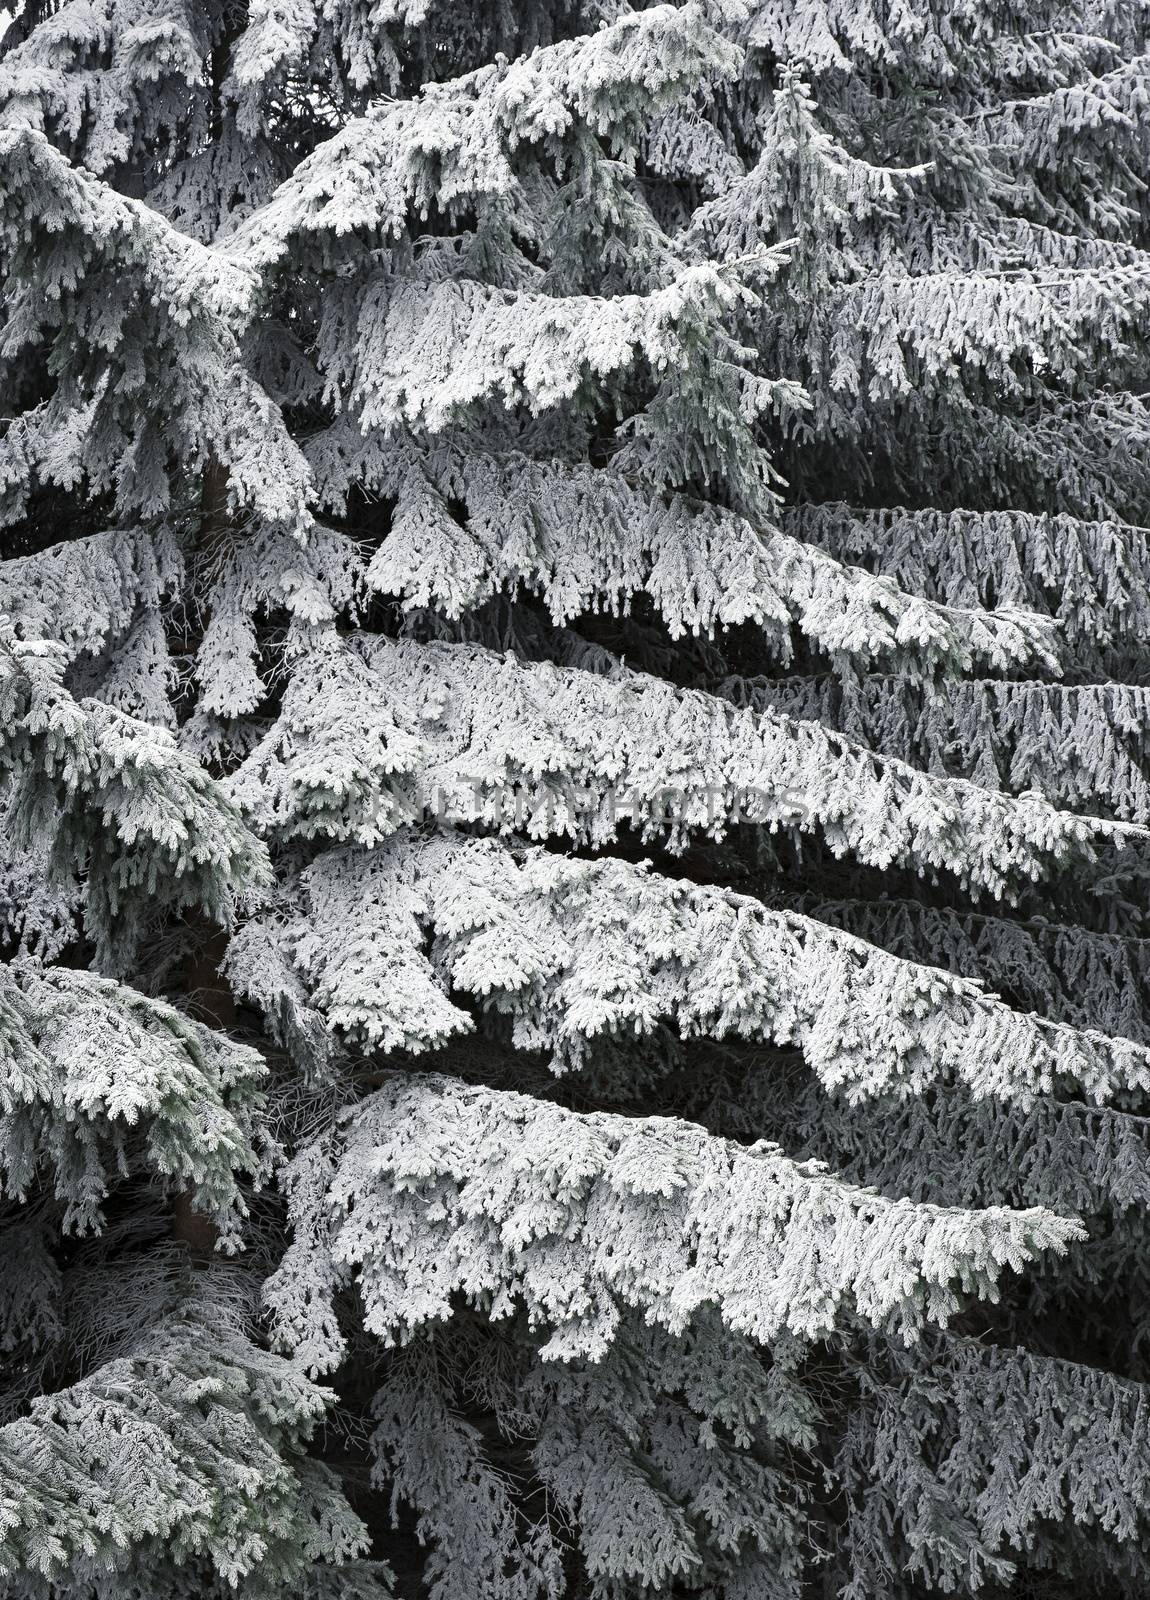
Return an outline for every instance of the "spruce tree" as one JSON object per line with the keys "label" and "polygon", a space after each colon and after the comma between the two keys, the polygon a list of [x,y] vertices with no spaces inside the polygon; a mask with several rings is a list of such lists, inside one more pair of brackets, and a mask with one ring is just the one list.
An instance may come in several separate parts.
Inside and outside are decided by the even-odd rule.
{"label": "spruce tree", "polygon": [[1150,1590],[1150,850],[1150,370],[1150,62],[1141,7],[1090,0],[695,0],[627,9],[619,0],[22,0],[0,40],[0,943],[0,1595],[15,1600],[415,1600],[911,1600],[931,1594],[1109,1600]]}

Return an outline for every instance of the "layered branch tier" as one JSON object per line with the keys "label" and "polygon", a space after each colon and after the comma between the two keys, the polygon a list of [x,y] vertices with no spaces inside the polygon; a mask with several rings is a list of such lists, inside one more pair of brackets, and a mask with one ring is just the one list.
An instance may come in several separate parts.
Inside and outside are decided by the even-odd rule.
{"label": "layered branch tier", "polygon": [[[227,255],[266,271],[297,245],[337,248],[341,239],[356,232],[396,237],[407,234],[412,213],[425,218],[431,210],[456,212],[487,207],[513,210],[514,225],[524,229],[539,197],[524,188],[516,169],[520,146],[555,156],[586,131],[626,149],[648,122],[702,86],[736,76],[742,52],[712,24],[723,21],[723,6],[690,0],[682,6],[664,4],[623,16],[596,33],[560,42],[519,60],[486,66],[476,73],[425,88],[419,98],[379,103],[365,117],[353,118],[303,162],[269,202],[229,236]],[[237,44],[233,69],[238,83],[256,81],[270,65],[258,39],[271,25],[272,12],[265,9]],[[282,32],[277,47],[291,49]]]}
{"label": "layered branch tier", "polygon": [[[911,1353],[893,1350],[870,1371],[859,1369],[864,1401],[850,1423],[836,1466],[855,1511],[846,1538],[852,1577],[846,1593],[861,1598],[888,1584],[898,1594],[903,1573],[942,1590],[975,1574],[975,1588],[1012,1581],[1022,1562],[1060,1574],[1081,1573],[1081,1582],[1115,1581],[1136,1570],[1150,1510],[1150,1487],[1144,1474],[1147,1388],[1081,1364],[945,1337]],[[1092,1547],[1095,1528],[1105,1527],[1108,1539],[1101,1553]],[[937,1513],[943,1504],[950,1508],[943,1525]],[[1051,1528],[1063,1530],[1063,1540],[1052,1539]]]}
{"label": "layered branch tier", "polygon": [[1041,794],[1073,809],[1118,816],[1144,826],[1150,819],[1150,688],[1115,682],[1069,686],[1030,682],[979,680],[933,684],[907,676],[873,677],[851,681],[822,676],[785,679],[728,679],[717,687],[737,704],[761,712],[781,714],[835,729],[885,756],[935,774],[955,773],[990,789]]}
{"label": "layered branch tier", "polygon": [[838,661],[898,663],[910,670],[965,671],[977,662],[993,670],[1058,667],[1059,632],[1035,610],[1007,604],[991,610],[980,596],[969,604],[922,603],[914,589],[872,579],[864,567],[827,559],[822,550],[775,527],[759,527],[730,510],[681,495],[656,496],[637,488],[618,472],[512,455],[478,454],[448,447],[405,458],[394,454],[367,461],[364,443],[347,434],[312,449],[317,480],[343,497],[350,478],[365,470],[374,488],[397,499],[390,534],[368,565],[367,581],[378,593],[398,595],[410,608],[432,606],[454,618],[506,588],[539,594],[556,624],[602,608],[619,610],[635,596],[649,597],[675,638],[748,621],[761,629],[768,647],[784,661],[791,659],[791,628]]}
{"label": "layered branch tier", "polygon": [[1107,1032],[1150,1043],[1150,1015],[1147,1011],[1147,985],[1150,981],[1150,941],[1135,936],[1095,932],[1074,925],[1044,920],[1019,921],[931,906],[914,901],[853,899],[834,901],[810,894],[783,897],[783,903],[908,959],[918,959],[985,982],[989,987],[1012,996],[1017,1004],[1077,1027],[1097,1025]]}
{"label": "layered branch tier", "polygon": [[388,1345],[430,1322],[449,1320],[457,1293],[498,1320],[524,1305],[531,1323],[549,1328],[544,1358],[600,1357],[608,1349],[625,1305],[676,1333],[712,1304],[729,1327],[768,1344],[785,1332],[818,1337],[849,1317],[898,1328],[907,1339],[926,1321],[941,1322],[959,1307],[958,1292],[994,1297],[1004,1267],[1019,1269],[1041,1249],[1062,1249],[1081,1232],[1077,1223],[1042,1210],[973,1212],[887,1201],[783,1156],[772,1146],[735,1146],[680,1120],[572,1113],[517,1094],[463,1086],[452,1079],[398,1076],[353,1111],[330,1142],[301,1152],[289,1178],[296,1240],[267,1286],[279,1337],[313,1369],[329,1370],[343,1351],[332,1297],[352,1277],[360,1284],[366,1329]]}
{"label": "layered branch tier", "polygon": [[377,849],[341,848],[325,851],[289,886],[279,909],[246,922],[231,942],[226,966],[234,985],[261,1007],[273,1032],[312,1069],[324,1066],[333,1029],[367,1051],[429,1051],[475,1026],[459,1000],[470,997],[495,1017],[507,1016],[517,1048],[548,1052],[557,1073],[582,1064],[596,1039],[640,1039],[662,1021],[673,1023],[682,1035],[796,1043],[825,1086],[852,1099],[920,1093],[937,1082],[953,1082],[982,1095],[1024,1103],[1070,1086],[1100,1101],[1150,1087],[1150,1049],[1014,1011],[973,981],[898,958],[804,916],[772,910],[746,895],[671,879],[619,860],[574,861],[536,847],[510,848],[499,841],[440,832],[428,837],[404,832]]}
{"label": "layered branch tier", "polygon": [[1146,529],[1114,521],[1092,522],[1066,515],[1012,511],[910,509],[862,510],[837,503],[801,505],[785,512],[784,530],[838,557],[883,574],[917,594],[956,606],[983,607],[991,594],[998,603],[1056,616],[1075,651],[1101,646],[1143,647],[1150,636],[1150,610],[1147,605],[1150,553]]}
{"label": "layered branch tier", "polygon": [[612,677],[547,664],[531,665],[470,646],[406,643],[357,634],[346,644],[332,637],[302,651],[277,721],[230,782],[230,793],[267,833],[375,843],[406,821],[435,813],[450,820],[487,820],[502,830],[607,845],[627,819],[644,838],[666,833],[680,843],[694,831],[721,835],[733,821],[822,833],[834,851],[882,868],[896,861],[929,875],[944,870],[998,897],[1108,845],[1140,839],[1138,831],[1057,811],[1036,794],[1017,799],[960,780],[925,774],[827,733],[821,725],[777,713],[733,710],[722,699],[619,668]]}
{"label": "layered branch tier", "polygon": [[693,0],[628,7],[611,0],[13,0],[0,39],[0,1273],[0,1588],[10,1600],[757,1600],[1145,1596],[1150,1335],[1150,868],[1150,53],[1140,8],[1079,0]]}

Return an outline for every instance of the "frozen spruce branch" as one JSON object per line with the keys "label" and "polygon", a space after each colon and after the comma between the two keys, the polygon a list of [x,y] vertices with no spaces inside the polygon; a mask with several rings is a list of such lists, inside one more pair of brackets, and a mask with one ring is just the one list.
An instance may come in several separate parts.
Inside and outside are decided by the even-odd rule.
{"label": "frozen spruce branch", "polygon": [[419,1541],[431,1547],[426,1573],[430,1600],[548,1600],[562,1593],[562,1546],[545,1516],[522,1530],[512,1483],[489,1459],[480,1430],[467,1419],[434,1348],[417,1346],[392,1358],[387,1379],[373,1397],[371,1410],[374,1426],[369,1440],[373,1481],[380,1490],[390,1490],[393,1507],[401,1503],[414,1510]]}
{"label": "frozen spruce branch", "polygon": [[[646,595],[661,613],[673,638],[746,622],[758,625],[771,649],[784,661],[791,659],[793,628],[836,660],[887,664],[909,670],[965,671],[978,662],[997,670],[1036,665],[1057,668],[1057,631],[1048,622],[1016,605],[989,612],[981,600],[960,607],[934,604],[838,559],[772,525],[758,526],[736,512],[677,494],[658,497],[615,471],[444,447],[397,469],[396,452],[380,459],[377,486],[397,499],[389,536],[367,565],[367,581],[376,591],[399,596],[408,607],[434,606],[455,618],[505,588],[539,594],[556,623],[599,609],[621,610],[637,595]],[[341,462],[312,455],[321,491],[343,498]]]}
{"label": "frozen spruce branch", "polygon": [[795,234],[797,278],[810,293],[809,273],[825,271],[839,252],[834,248],[844,233],[851,238],[835,277],[852,266],[858,231],[875,217],[894,218],[900,198],[913,195],[931,169],[929,165],[887,166],[854,156],[820,125],[817,105],[794,65],[782,68],[782,86],[760,118],[760,157],[748,173],[735,178],[723,191],[697,208],[689,228],[718,260],[745,256],[781,230]]}
{"label": "frozen spruce branch", "polygon": [[885,868],[896,861],[925,875],[944,870],[999,897],[1128,833],[1120,824],[1090,821],[1055,810],[1037,794],[1016,799],[957,779],[927,775],[828,733],[820,724],[769,711],[738,710],[715,697],[619,667],[611,677],[546,663],[531,665],[469,645],[401,643],[363,633],[346,644],[330,634],[300,655],[277,721],[230,782],[229,793],[263,832],[374,843],[405,823],[433,813],[455,821],[482,819],[504,831],[607,845],[627,820],[645,839],[666,835],[680,848],[695,831],[721,836],[733,822],[820,832],[836,853]]}
{"label": "frozen spruce branch", "polygon": [[67,647],[71,660],[82,654],[97,655],[110,643],[119,642],[128,633],[140,609],[156,612],[184,580],[185,570],[179,543],[170,530],[116,529],[48,547],[37,554],[0,562],[0,613],[24,640],[50,640]]}
{"label": "frozen spruce branch", "polygon": [[92,696],[137,719],[173,729],[175,720],[171,702],[178,674],[169,656],[163,612],[186,577],[180,540],[169,529],[115,529],[0,563],[0,612],[23,642],[48,641],[61,646],[69,686],[80,697]]}
{"label": "frozen spruce branch", "polygon": [[1150,821],[1150,689],[1139,684],[1109,683],[1068,686],[1029,682],[983,680],[930,683],[909,676],[838,679],[825,677],[728,679],[716,687],[743,708],[817,722],[887,756],[935,774],[957,773],[986,788],[1040,793],[1062,805],[1118,817],[1143,825]]}
{"label": "frozen spruce branch", "polygon": [[363,562],[354,540],[327,527],[313,526],[304,545],[282,529],[239,527],[198,553],[169,530],[116,529],[0,563],[0,610],[22,642],[46,640],[63,647],[53,655],[67,664],[66,682],[79,695],[98,699],[140,719],[172,727],[173,673],[162,628],[165,603],[179,597],[204,626],[195,647],[194,672],[200,687],[196,714],[179,729],[180,745],[201,755],[215,755],[227,741],[226,721],[255,711],[269,691],[257,667],[259,622],[281,608],[306,627],[354,614],[363,589]]}
{"label": "frozen spruce branch", "polygon": [[810,893],[788,899],[789,906],[907,959],[918,959],[985,982],[990,988],[1014,995],[1018,1004],[1079,1028],[1092,1027],[1150,1044],[1150,1014],[1147,997],[1150,986],[1150,940],[1089,931],[1073,925],[1037,920],[1020,922],[895,899],[830,901]]}
{"label": "frozen spruce branch", "polygon": [[23,1202],[44,1177],[63,1206],[63,1227],[76,1231],[99,1229],[109,1187],[130,1170],[143,1170],[179,1188],[192,1188],[198,1208],[218,1222],[224,1242],[234,1248],[239,1242],[238,1223],[245,1211],[237,1178],[260,1170],[260,1083],[266,1071],[259,1053],[209,1029],[166,1004],[89,973],[62,968],[39,970],[0,965],[0,1113],[0,1185],[7,1196]]}
{"label": "frozen spruce branch", "polygon": [[[1060,460],[1059,515],[1137,525],[1148,521],[1143,489],[1150,452],[1147,433],[1150,408],[1142,394],[1119,390],[1098,392],[1082,398],[1050,391],[1039,404],[999,411],[979,394],[976,368],[968,392],[953,388],[946,395],[912,389],[880,409],[849,399],[836,407],[831,391],[820,396],[820,414],[807,442],[823,430],[836,442],[818,453],[818,471],[805,471],[801,452],[792,458],[791,481],[806,500],[851,496],[877,456],[889,487],[882,497],[895,504],[916,498],[921,484],[933,469],[945,472],[950,485],[943,508],[930,508],[934,515],[947,514],[956,501],[962,506],[1040,504],[1049,485],[1050,460]],[[896,435],[900,439],[896,452],[888,449]]]}
{"label": "frozen spruce branch", "polygon": [[7,1364],[14,1356],[34,1359],[56,1345],[62,1335],[61,1306],[62,1273],[51,1251],[52,1229],[43,1222],[14,1220],[5,1227],[0,1244],[0,1267],[8,1283],[19,1283],[19,1294],[7,1296],[0,1314],[0,1354]]}
{"label": "frozen spruce branch", "polygon": [[[669,1336],[657,1325],[644,1329],[635,1313],[622,1319],[610,1352],[598,1362],[535,1362],[522,1387],[538,1421],[532,1460],[535,1471],[564,1510],[589,1571],[634,1593],[683,1578],[688,1584],[762,1595],[791,1593],[801,1578],[810,1499],[803,1477],[818,1411],[795,1374],[804,1345],[788,1337],[773,1344],[770,1367],[747,1337],[733,1336],[713,1315],[701,1314],[682,1337]],[[719,1388],[740,1386],[741,1416],[719,1398]],[[635,1361],[649,1378],[642,1386],[626,1381],[628,1365]]]}
{"label": "frozen spruce branch", "polygon": [[0,132],[0,173],[5,203],[0,212],[0,253],[9,286],[3,356],[8,362],[55,341],[65,377],[48,399],[15,417],[0,444],[1,519],[13,523],[26,513],[29,493],[39,484],[71,488],[83,480],[91,493],[114,492],[124,518],[168,516],[174,504],[170,454],[194,471],[215,462],[228,469],[228,499],[236,511],[301,534],[308,525],[309,472],[280,412],[248,373],[240,340],[255,310],[257,274],[175,230],[156,211],[69,164],[40,133],[24,128]]}
{"label": "frozen spruce branch", "polygon": [[[688,0],[631,7],[613,0],[12,0],[0,52],[0,1242],[0,1582],[2,1600],[385,1600],[392,1588],[446,1600],[925,1600],[925,1595],[1140,1598],[1147,1592],[1146,1425],[1150,1344],[1150,979],[1140,821],[1150,822],[1150,347],[1147,343],[1150,64],[1139,7],[1018,0]],[[631,859],[648,846],[683,861],[684,880]],[[255,1332],[265,1289],[277,1353]],[[968,1340],[929,1333],[957,1312]]]}
{"label": "frozen spruce branch", "polygon": [[[891,166],[852,154],[823,126],[807,87],[790,69],[761,122],[762,156],[750,172],[696,211],[690,229],[719,260],[743,255],[773,237],[794,237],[786,280],[793,299],[761,325],[754,343],[772,366],[799,358],[798,373],[811,393],[816,421],[830,434],[854,432],[859,398],[868,421],[877,409],[913,395],[916,406],[935,396],[961,406],[967,393],[980,398],[991,383],[1001,404],[1040,400],[1064,384],[1066,376],[1105,359],[1115,377],[1140,370],[1139,322],[1150,284],[1145,258],[1103,267],[1043,262],[1040,268],[983,271],[969,253],[952,271],[925,271],[914,220],[934,172],[934,163]],[[887,243],[904,235],[905,263],[893,252],[877,258],[871,242],[878,230]]]}
{"label": "frozen spruce branch", "polygon": [[92,699],[76,701],[60,682],[68,651],[51,644],[22,642],[8,631],[0,634],[0,773],[8,789],[4,831],[17,853],[43,851],[52,875],[65,879],[85,870],[85,926],[102,964],[123,965],[147,915],[155,908],[183,909],[195,905],[223,925],[231,922],[237,902],[249,899],[270,877],[266,853],[216,782],[194,761],[180,751],[171,735]]}
{"label": "frozen spruce branch", "polygon": [[40,840],[25,848],[18,847],[6,823],[0,820],[0,936],[17,957],[52,963],[78,938],[83,912],[83,887],[78,878],[52,872],[50,851]]}
{"label": "frozen spruce branch", "polygon": [[251,1339],[229,1289],[208,1277],[178,1310],[138,1334],[122,1353],[63,1390],[36,1398],[27,1416],[0,1429],[0,1466],[5,1484],[0,1532],[0,1576],[8,1593],[23,1600],[82,1594],[96,1600],[118,1600],[126,1594],[162,1593],[176,1600],[224,1600],[238,1591],[257,1600],[292,1592],[319,1597],[329,1592],[383,1600],[391,1591],[386,1567],[351,1569],[345,1589],[324,1590],[322,1563],[343,1563],[366,1550],[368,1535],[329,1469],[306,1457],[306,1444],[331,1397],[290,1362],[262,1351]]}
{"label": "frozen spruce branch", "polygon": [[[828,1096],[813,1082],[786,1116],[788,1148],[827,1162],[831,1169],[848,1181],[879,1187],[885,1194],[963,1206],[1045,1206],[1091,1217],[1150,1208],[1150,1119],[1110,1108],[1043,1098],[1026,1108],[943,1089],[897,1102],[849,1103]],[[767,1127],[781,1100],[765,1088],[756,1097]]]}
{"label": "frozen spruce branch", "polygon": [[7,51],[0,65],[0,127],[26,126],[55,135],[55,142],[80,154],[87,171],[100,174],[146,152],[146,125],[160,123],[166,134],[179,138],[204,68],[207,41],[195,8],[184,0],[128,0],[92,5],[85,0],[67,0]]}
{"label": "frozen spruce branch", "polygon": [[55,234],[57,248],[43,264],[43,277],[38,280],[46,302],[38,307],[27,290],[17,300],[17,322],[7,330],[9,349],[20,348],[16,340],[35,332],[38,317],[58,313],[79,265],[100,266],[105,252],[165,309],[174,330],[198,323],[240,330],[253,314],[257,279],[251,268],[228,259],[178,232],[148,206],[124,196],[83,169],[72,167],[44,136],[26,127],[0,130],[0,159],[7,184],[2,239],[17,263],[24,262],[33,245]]}
{"label": "frozen spruce branch", "polygon": [[1020,274],[1028,261],[1037,261],[1039,268],[1106,270],[1112,268],[1147,267],[1150,252],[1120,239],[1088,238],[1065,234],[1032,219],[1006,215],[987,220],[985,234],[973,241],[968,234],[978,212],[977,206],[943,215],[918,215],[905,233],[876,237],[866,259],[873,269],[891,270],[897,262],[903,272],[914,270],[927,273],[960,271],[965,266],[974,266],[983,273]]}
{"label": "frozen spruce branch", "polygon": [[[1094,53],[1088,69],[1064,75],[1044,92],[984,106],[977,117],[978,138],[992,140],[1000,163],[1007,165],[1017,192],[1029,202],[1028,210],[1051,217],[1063,235],[1076,233],[1124,236],[1140,203],[1138,172],[1145,162],[1148,144],[1145,116],[1146,93],[1150,83],[1150,63],[1140,45],[1124,59],[1118,39],[1087,36],[1081,44]],[[1049,197],[1056,187],[1060,192],[1054,208]]]}
{"label": "frozen spruce branch", "polygon": [[[740,11],[738,0],[690,0],[683,6],[664,4],[616,18],[611,25],[440,84],[428,84],[414,100],[382,101],[362,117],[351,119],[297,168],[267,204],[229,237],[226,254],[264,271],[281,260],[296,241],[336,242],[355,231],[394,237],[407,233],[412,214],[425,220],[433,210],[450,214],[500,201],[527,211],[531,202],[515,174],[518,147],[534,147],[561,160],[564,143],[581,128],[626,148],[648,121],[704,85],[733,78],[738,72],[742,52],[715,28]],[[258,82],[304,43],[270,8],[257,8],[235,51],[232,72],[237,88]]]}
{"label": "frozen spruce branch", "polygon": [[339,616],[354,615],[363,589],[363,563],[354,540],[322,525],[313,525],[303,546],[286,531],[274,528],[246,529],[221,540],[194,564],[196,599],[205,623],[196,651],[194,671],[200,690],[195,716],[181,728],[181,742],[186,748],[210,753],[221,723],[255,712],[268,696],[268,686],[260,669],[259,620],[280,609],[305,628],[333,622]]}
{"label": "frozen spruce branch", "polygon": [[141,610],[124,638],[90,663],[85,663],[76,675],[77,692],[82,695],[87,689],[96,698],[131,718],[175,731],[176,717],[172,702],[179,685],[179,670],[169,654],[164,618],[157,611]]}
{"label": "frozen spruce branch", "polygon": [[883,272],[837,288],[822,299],[820,326],[810,346],[811,372],[803,375],[818,408],[821,395],[828,390],[827,418],[830,422],[845,396],[865,397],[868,406],[912,393],[919,397],[932,390],[989,383],[1016,402],[1032,401],[1046,394],[1052,374],[1106,359],[1119,374],[1138,367],[1138,331],[1150,297],[1150,272],[1142,264],[1103,271],[1052,267],[1018,277],[967,272],[904,276]]}
{"label": "frozen spruce branch", "polygon": [[971,38],[990,22],[991,6],[965,6],[960,13],[944,5],[927,4],[901,10],[895,17],[869,0],[765,0],[753,8],[746,35],[749,46],[781,61],[801,61],[807,71],[817,76],[846,76],[859,69],[929,64],[948,78],[961,66],[964,73],[971,71]]}
{"label": "frozen spruce branch", "polygon": [[258,129],[243,137],[232,115],[218,116],[210,142],[201,136],[212,109],[212,51],[218,47],[209,18],[197,0],[66,0],[22,38],[15,24],[4,37],[9,48],[0,64],[0,127],[30,127],[45,134],[76,164],[115,183],[127,167],[142,176],[146,203],[184,233],[207,243],[228,220],[267,199],[283,174],[282,163]]}
{"label": "frozen spruce branch", "polygon": [[543,292],[532,273],[511,275],[511,283],[481,281],[473,265],[452,255],[438,264],[427,256],[362,277],[346,276],[329,290],[316,342],[316,364],[324,378],[323,400],[334,412],[334,433],[321,434],[310,451],[321,497],[332,500],[332,453],[336,479],[346,479],[347,455],[367,481],[378,476],[378,455],[409,445],[411,428],[450,440],[449,429],[503,441],[534,429],[544,441],[580,431],[611,410],[617,419],[614,467],[657,493],[697,483],[762,518],[773,509],[778,478],[755,424],[766,417],[792,418],[806,407],[805,391],[792,379],[759,373],[755,352],[737,341],[728,325],[737,311],[760,303],[749,279],[774,277],[786,256],[780,245],[750,263],[677,262],[649,289],[606,294]]}
{"label": "frozen spruce branch", "polygon": [[611,1345],[624,1305],[677,1333],[713,1304],[728,1327],[766,1344],[788,1332],[815,1337],[854,1317],[913,1339],[925,1322],[944,1323],[969,1292],[993,1300],[1004,1268],[1019,1269],[1043,1249],[1061,1250],[1082,1233],[1078,1222],[1042,1210],[969,1212],[886,1200],[782,1155],[773,1145],[737,1146],[677,1119],[577,1114],[517,1094],[464,1086],[448,1078],[399,1076],[354,1110],[331,1139],[331,1151],[304,1151],[288,1176],[297,1240],[266,1287],[280,1341],[312,1369],[329,1369],[342,1351],[331,1298],[338,1284],[358,1281],[366,1329],[386,1344],[405,1340],[427,1323],[450,1318],[456,1294],[498,1319],[523,1306],[531,1323],[550,1329],[543,1359],[601,1356]]}
{"label": "frozen spruce branch", "polygon": [[[1011,1582],[1020,1559],[1060,1573],[1120,1577],[1138,1572],[1150,1511],[1147,1459],[1148,1393],[1145,1385],[1079,1364],[946,1336],[927,1339],[914,1351],[871,1347],[868,1363],[857,1367],[864,1403],[850,1417],[835,1468],[852,1507],[844,1542],[852,1579],[843,1592],[851,1600],[869,1600],[908,1572],[943,1593]],[[1107,1535],[1098,1556],[1090,1555],[1100,1529]]]}
{"label": "frozen spruce branch", "polygon": [[420,1535],[430,1544],[429,1591],[434,1600],[546,1600],[556,1593],[564,1547],[551,1518],[519,1518],[511,1485],[496,1466],[496,1451],[467,1415],[477,1398],[491,1411],[502,1434],[523,1439],[532,1468],[595,1580],[631,1596],[683,1577],[694,1586],[765,1583],[759,1594],[790,1593],[775,1581],[795,1582],[801,1572],[808,1497],[802,1476],[815,1411],[794,1372],[803,1348],[799,1341],[779,1340],[769,1364],[746,1337],[731,1334],[713,1315],[702,1313],[680,1337],[624,1311],[609,1350],[599,1360],[540,1361],[534,1337],[437,1329],[387,1357],[385,1381],[372,1401],[375,1429],[370,1442],[377,1481],[418,1517]]}
{"label": "frozen spruce branch", "polygon": [[962,607],[983,608],[989,601],[1056,616],[1075,650],[1150,639],[1150,542],[1146,529],[1114,521],[1088,521],[1067,515],[1006,511],[912,509],[858,510],[837,502],[790,507],[782,513],[782,528],[843,561],[854,562],[930,599]]}
{"label": "frozen spruce branch", "polygon": [[[415,429],[438,435],[481,401],[508,407],[524,406],[534,415],[572,400],[582,391],[616,382],[641,362],[662,378],[684,369],[696,348],[714,338],[724,316],[749,294],[731,274],[702,263],[684,268],[672,282],[645,295],[561,296],[497,288],[466,278],[425,279],[385,273],[372,277],[357,296],[358,309],[349,351],[342,319],[331,328],[320,357],[327,374],[327,398],[346,404],[362,432]],[[334,333],[341,335],[341,349],[331,344]]]}
{"label": "frozen spruce branch", "polygon": [[719,129],[707,115],[712,103],[710,94],[703,91],[671,107],[644,129],[640,146],[643,163],[664,178],[695,181],[704,193],[712,195],[724,192],[744,174],[743,162],[737,153],[728,148]]}
{"label": "frozen spruce branch", "polygon": [[324,1024],[369,1051],[430,1051],[475,1025],[459,1002],[469,996],[491,1014],[508,1017],[516,1048],[548,1052],[557,1073],[582,1064],[597,1038],[639,1039],[667,1021],[683,1035],[796,1043],[825,1087],[851,1100],[921,1093],[935,1083],[954,1083],[975,1094],[1028,1103],[1057,1089],[1075,1088],[1097,1101],[1150,1088],[1150,1050],[1129,1040],[1069,1028],[1011,1009],[970,980],[896,957],[802,915],[773,911],[744,894],[667,878],[619,860],[577,861],[532,846],[514,850],[495,840],[444,833],[428,838],[403,833],[377,849],[328,850],[305,869],[280,910],[248,921],[231,942],[226,967],[233,985],[257,1002],[286,1045],[306,1046]]}

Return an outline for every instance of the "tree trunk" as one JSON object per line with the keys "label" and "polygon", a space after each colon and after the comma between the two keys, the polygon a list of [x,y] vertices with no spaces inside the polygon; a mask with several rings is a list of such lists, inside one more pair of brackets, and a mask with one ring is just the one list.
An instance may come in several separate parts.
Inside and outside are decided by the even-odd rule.
{"label": "tree trunk", "polygon": [[[231,989],[219,971],[227,946],[227,933],[197,911],[189,914],[187,922],[197,942],[186,966],[186,989],[194,1014],[209,1026],[225,1031],[234,1026],[236,1018],[236,1005]],[[195,1207],[193,1190],[190,1185],[176,1197],[173,1208],[171,1231],[174,1238],[188,1246],[193,1259],[204,1262],[212,1257],[218,1238],[218,1230],[214,1222]]]}

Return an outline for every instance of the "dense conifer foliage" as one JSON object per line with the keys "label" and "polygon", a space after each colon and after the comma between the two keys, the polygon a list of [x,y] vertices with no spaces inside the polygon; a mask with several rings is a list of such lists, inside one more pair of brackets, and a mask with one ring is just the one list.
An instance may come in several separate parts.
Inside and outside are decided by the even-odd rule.
{"label": "dense conifer foliage", "polygon": [[631,7],[598,0],[22,0],[0,42],[0,1263],[0,1595],[15,1600],[693,1600],[1144,1597],[1150,1588],[1150,402],[1150,50],[1136,0],[699,0]]}

